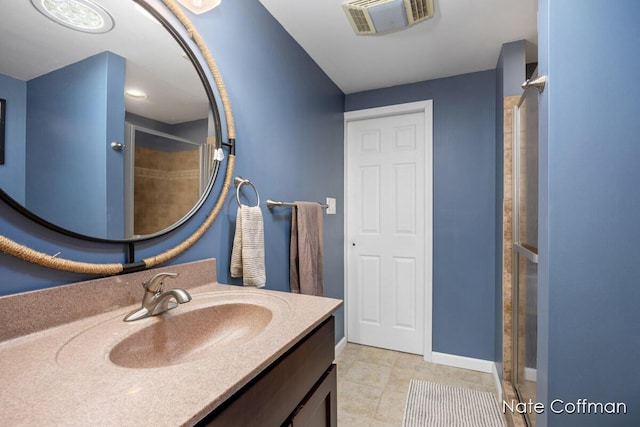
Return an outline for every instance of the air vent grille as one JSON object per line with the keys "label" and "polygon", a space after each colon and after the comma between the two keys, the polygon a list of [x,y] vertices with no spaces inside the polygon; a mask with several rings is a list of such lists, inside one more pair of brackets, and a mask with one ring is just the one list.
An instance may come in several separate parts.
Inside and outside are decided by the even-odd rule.
{"label": "air vent grille", "polygon": [[351,18],[352,24],[356,30],[357,33],[362,33],[362,34],[375,32],[363,10],[357,9],[348,9],[348,14],[349,12]]}
{"label": "air vent grille", "polygon": [[365,8],[389,2],[390,0],[353,0],[347,3],[347,4],[358,7]]}
{"label": "air vent grille", "polygon": [[373,34],[402,29],[431,17],[433,14],[433,0],[352,0],[342,4],[342,6],[356,34]]}
{"label": "air vent grille", "polygon": [[405,7],[407,8],[407,12],[412,12],[407,14],[408,18],[410,24],[416,23],[426,19],[433,15],[433,0],[405,0]]}

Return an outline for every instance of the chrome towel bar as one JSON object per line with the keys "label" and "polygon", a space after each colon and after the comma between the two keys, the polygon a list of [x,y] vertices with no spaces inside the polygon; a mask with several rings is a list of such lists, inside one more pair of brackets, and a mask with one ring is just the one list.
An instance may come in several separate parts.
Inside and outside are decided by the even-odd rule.
{"label": "chrome towel bar", "polygon": [[[277,206],[284,206],[291,207],[295,206],[295,203],[293,202],[273,201],[275,200],[269,199],[267,201],[267,206],[270,210],[271,209]],[[318,203],[321,207],[325,209],[329,207],[328,206],[327,204],[323,204],[318,202]]]}

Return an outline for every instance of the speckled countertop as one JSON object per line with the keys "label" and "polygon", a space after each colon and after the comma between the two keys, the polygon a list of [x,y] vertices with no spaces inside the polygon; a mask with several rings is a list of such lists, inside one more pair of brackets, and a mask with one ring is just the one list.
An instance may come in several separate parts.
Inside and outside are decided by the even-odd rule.
{"label": "speckled countertop", "polygon": [[[0,340],[0,415],[4,425],[21,426],[64,425],[165,426],[192,425],[218,406],[283,354],[342,305],[340,300],[218,284],[215,279],[215,259],[75,284],[0,298]],[[178,279],[166,281],[165,288],[180,287],[188,290],[194,300],[162,315],[133,322],[121,321],[126,314],[139,306],[143,291],[138,285],[158,271],[180,272]],[[144,334],[143,330],[152,332],[152,345],[160,344],[167,359],[149,354],[145,349],[115,357],[112,350],[125,340],[133,340],[134,344],[125,343],[124,348],[135,347]],[[222,307],[232,307],[232,311],[215,311]],[[168,325],[186,322],[173,330]]]}

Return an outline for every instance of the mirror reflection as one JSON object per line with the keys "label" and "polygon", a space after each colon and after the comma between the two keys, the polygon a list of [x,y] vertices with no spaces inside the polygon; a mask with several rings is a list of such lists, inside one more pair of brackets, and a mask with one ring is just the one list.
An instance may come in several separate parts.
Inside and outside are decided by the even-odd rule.
{"label": "mirror reflection", "polygon": [[[196,208],[211,185],[218,163],[214,158],[219,139],[219,120],[196,68],[180,45],[165,27],[132,0],[102,0],[91,2],[80,0],[33,0],[7,3],[0,18],[0,99],[6,99],[5,164],[0,166],[0,188],[29,211],[49,222],[78,234],[100,239],[127,240],[158,234],[185,220]],[[73,22],[61,22],[70,11]],[[100,4],[96,11],[88,8],[94,3]],[[50,6],[51,12],[44,11],[42,5]]]}

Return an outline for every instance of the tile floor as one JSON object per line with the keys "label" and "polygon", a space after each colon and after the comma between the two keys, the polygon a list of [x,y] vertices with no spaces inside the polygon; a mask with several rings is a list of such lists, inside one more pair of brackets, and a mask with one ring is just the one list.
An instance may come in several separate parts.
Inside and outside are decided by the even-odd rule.
{"label": "tile floor", "polygon": [[336,359],[338,383],[338,427],[386,427],[401,426],[410,379],[426,380],[455,386],[496,393],[494,380],[491,374],[473,371],[425,362],[421,356],[348,343]]}

